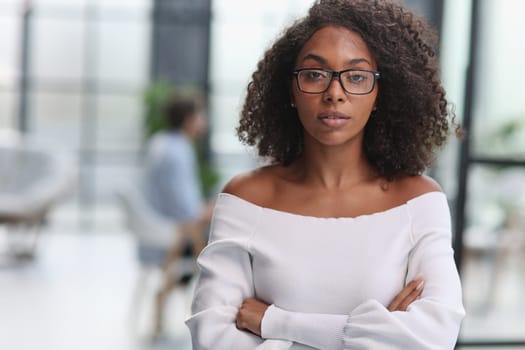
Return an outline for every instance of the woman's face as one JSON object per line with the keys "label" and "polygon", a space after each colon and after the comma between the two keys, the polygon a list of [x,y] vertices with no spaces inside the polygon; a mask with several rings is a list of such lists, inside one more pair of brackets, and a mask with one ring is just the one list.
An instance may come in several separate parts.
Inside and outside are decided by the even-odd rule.
{"label": "woman's face", "polygon": [[[369,94],[359,95],[353,95],[343,90],[338,78],[334,78],[325,92],[313,94],[300,91],[295,78],[292,84],[292,103],[296,106],[299,117],[305,131],[305,143],[312,142],[328,146],[333,146],[357,142],[362,143],[365,126],[374,107],[378,91],[377,83]],[[350,69],[377,70],[377,65],[365,42],[358,34],[343,27],[328,26],[317,30],[301,49],[296,60],[295,69],[308,68],[319,68],[334,71],[340,71]],[[362,79],[360,75],[344,77],[348,86]],[[306,78],[310,81],[317,79],[318,74],[314,72]]]}

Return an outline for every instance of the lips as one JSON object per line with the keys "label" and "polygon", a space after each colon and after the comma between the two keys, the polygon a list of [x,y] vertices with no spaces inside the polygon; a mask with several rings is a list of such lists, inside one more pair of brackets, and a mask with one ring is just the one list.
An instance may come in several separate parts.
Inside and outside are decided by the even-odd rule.
{"label": "lips", "polygon": [[347,123],[347,122],[350,118],[350,117],[346,115],[339,112],[327,112],[325,113],[321,113],[317,118],[325,125],[332,128],[337,128],[342,126]]}

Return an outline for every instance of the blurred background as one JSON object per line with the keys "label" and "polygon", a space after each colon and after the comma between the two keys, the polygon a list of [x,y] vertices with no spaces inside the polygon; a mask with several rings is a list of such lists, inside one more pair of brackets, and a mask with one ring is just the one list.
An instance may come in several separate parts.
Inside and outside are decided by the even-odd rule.
{"label": "blurred background", "polygon": [[[259,59],[281,29],[308,10],[312,0],[0,0],[0,349],[190,349],[189,336],[183,322],[189,313],[192,283],[173,290],[166,306],[166,329],[162,337],[151,338],[152,303],[162,275],[160,267],[143,264],[136,255],[137,235],[126,220],[126,212],[116,195],[122,184],[137,181],[143,166],[145,148],[155,109],[160,101],[174,91],[193,91],[206,98],[210,129],[200,151],[201,163],[213,177],[206,191],[212,198],[233,174],[258,166],[254,151],[239,144],[234,132],[248,81]],[[451,140],[429,173],[441,183],[448,196],[453,216],[456,260],[462,279],[467,316],[462,327],[458,348],[506,349],[511,347],[525,349],[525,251],[525,102],[521,85],[525,77],[524,0],[412,0],[405,3],[429,19],[439,33],[443,80],[458,119],[469,132],[464,142]]]}

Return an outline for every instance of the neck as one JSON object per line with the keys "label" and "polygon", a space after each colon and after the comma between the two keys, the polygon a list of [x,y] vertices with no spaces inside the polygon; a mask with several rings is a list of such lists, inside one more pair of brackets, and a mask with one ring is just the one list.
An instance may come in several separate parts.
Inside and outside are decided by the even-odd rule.
{"label": "neck", "polygon": [[299,169],[305,182],[312,186],[317,186],[329,189],[340,190],[340,189],[352,187],[360,183],[377,178],[377,174],[366,158],[361,147],[335,146],[320,147],[311,148],[305,147],[303,154],[297,163]]}

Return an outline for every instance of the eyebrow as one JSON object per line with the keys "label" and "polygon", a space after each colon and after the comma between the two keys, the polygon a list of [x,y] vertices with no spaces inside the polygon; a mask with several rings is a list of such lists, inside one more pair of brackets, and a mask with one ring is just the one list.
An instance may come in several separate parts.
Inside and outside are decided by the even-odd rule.
{"label": "eyebrow", "polygon": [[[313,54],[308,54],[301,60],[304,61],[310,59],[317,61],[318,63],[326,65],[328,61],[324,58],[320,56]],[[364,58],[355,58],[348,61],[348,64],[353,65],[355,65],[364,62],[370,65],[372,64],[366,59]]]}

